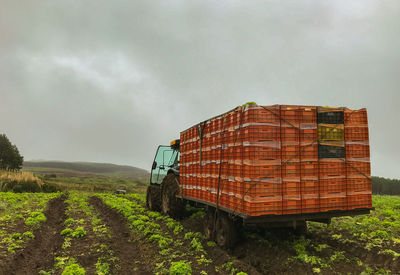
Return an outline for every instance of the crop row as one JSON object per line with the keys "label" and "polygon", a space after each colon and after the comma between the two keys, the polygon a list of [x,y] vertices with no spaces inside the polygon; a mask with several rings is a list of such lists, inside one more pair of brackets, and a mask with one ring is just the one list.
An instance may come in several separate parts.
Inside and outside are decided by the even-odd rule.
{"label": "crop row", "polygon": [[[83,193],[70,193],[65,202],[67,205],[66,211],[67,217],[64,223],[64,229],[59,233],[63,238],[63,243],[60,250],[58,250],[54,258],[54,268],[48,271],[42,271],[42,274],[50,274],[62,272],[62,274],[76,274],[95,273],[101,275],[110,273],[111,266],[117,267],[118,259],[113,255],[113,251],[104,242],[110,239],[111,232],[99,217],[99,215],[88,202],[89,196]],[[96,260],[92,263],[87,263],[87,259],[92,259]],[[85,267],[80,263],[85,261]]]}
{"label": "crop row", "polygon": [[[105,194],[96,195],[108,206],[117,211],[126,219],[133,233],[144,242],[152,243],[158,252],[154,260],[154,274],[190,274],[184,272],[192,272],[198,274],[207,274],[207,270],[214,272],[222,271],[222,266],[215,266],[213,260],[208,257],[207,247],[215,247],[215,242],[207,242],[203,234],[186,230],[181,223],[167,216],[164,216],[157,212],[150,211],[145,208],[143,196],[136,194],[121,196],[117,196]],[[246,274],[242,272],[236,272],[233,274]]]}
{"label": "crop row", "polygon": [[25,193],[19,194],[7,192],[5,193],[0,193],[0,258],[14,253],[18,249],[23,248],[28,241],[34,238],[34,230],[38,229],[43,222],[47,219],[44,212],[49,201],[58,197],[61,196],[61,193],[43,194],[45,193]]}

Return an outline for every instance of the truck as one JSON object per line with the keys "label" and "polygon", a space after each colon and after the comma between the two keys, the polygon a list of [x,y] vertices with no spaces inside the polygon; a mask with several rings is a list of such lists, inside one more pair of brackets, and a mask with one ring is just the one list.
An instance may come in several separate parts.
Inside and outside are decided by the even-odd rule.
{"label": "truck", "polygon": [[302,106],[298,105],[276,105],[266,106],[250,103],[235,108],[227,112],[201,122],[180,133],[180,139],[173,140],[169,145],[159,145],[151,169],[150,184],[147,189],[146,202],[148,209],[178,218],[184,215],[186,203],[205,208],[204,233],[210,240],[214,240],[219,246],[227,248],[235,245],[241,227],[274,228],[292,228],[299,234],[307,231],[307,220],[329,224],[333,217],[369,214],[372,209],[372,199],[368,123],[366,109],[353,110],[343,107]]}

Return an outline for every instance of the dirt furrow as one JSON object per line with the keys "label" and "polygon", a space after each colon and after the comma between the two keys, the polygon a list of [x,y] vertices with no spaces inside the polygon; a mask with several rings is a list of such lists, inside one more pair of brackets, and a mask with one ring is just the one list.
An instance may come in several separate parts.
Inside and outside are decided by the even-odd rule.
{"label": "dirt furrow", "polygon": [[116,257],[118,257],[120,267],[119,274],[152,274],[153,266],[147,265],[145,260],[142,258],[147,254],[143,252],[144,248],[140,247],[140,242],[136,242],[132,239],[129,228],[124,218],[118,213],[102,203],[100,199],[96,197],[91,197],[89,201],[100,215],[99,216],[111,231],[112,233],[111,240],[109,245],[114,252]]}
{"label": "dirt furrow", "polygon": [[[400,274],[400,262],[396,260],[393,256],[379,253],[381,249],[375,248],[370,249],[372,250],[367,250],[364,246],[364,244],[359,242],[343,243],[333,239],[329,233],[325,232],[319,232],[318,234],[314,233],[312,235],[312,240],[321,243],[325,243],[331,246],[334,250],[341,251],[345,251],[347,255],[359,258],[363,263],[368,265],[379,269],[381,268],[389,270],[395,274]],[[352,238],[351,234],[347,233],[349,240],[353,239]],[[343,231],[342,233],[344,236],[345,234]]]}
{"label": "dirt furrow", "polygon": [[63,227],[63,222],[66,216],[65,211],[65,197],[63,196],[52,200],[48,204],[48,206],[44,213],[47,218],[47,220],[38,230],[34,231],[35,238],[31,241],[28,244],[23,250],[8,258],[0,267],[0,274],[37,274],[42,270],[48,270],[52,268],[54,264],[54,253],[61,247],[63,240],[59,233]]}

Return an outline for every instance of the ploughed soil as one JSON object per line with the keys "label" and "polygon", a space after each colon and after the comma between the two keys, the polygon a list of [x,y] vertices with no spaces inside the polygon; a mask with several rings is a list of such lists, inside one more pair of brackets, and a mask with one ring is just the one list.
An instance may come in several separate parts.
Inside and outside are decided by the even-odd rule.
{"label": "ploughed soil", "polygon": [[[113,234],[113,238],[111,246],[114,251],[116,256],[120,258],[121,269],[119,274],[153,274],[153,272],[156,262],[160,260],[159,250],[158,246],[143,239],[143,237],[131,233],[123,216],[116,211],[103,204],[101,200],[96,197],[91,197],[90,202],[99,213],[102,220],[111,230]],[[187,254],[174,260],[184,260],[192,262],[193,274],[199,274],[198,270],[202,270],[207,272],[207,274],[231,274],[222,268],[223,264],[232,261],[236,268],[249,274],[261,274],[254,268],[248,264],[237,260],[237,258],[231,256],[224,250],[217,247],[209,247],[203,242],[203,246],[206,250],[207,254],[207,258],[214,261],[207,266],[197,266],[197,257]],[[187,251],[190,246],[190,240],[185,240],[182,246],[182,251]],[[169,230],[160,222],[159,224],[164,231]],[[182,241],[184,233],[180,233],[179,237]],[[215,271],[215,267],[220,267],[218,273]],[[135,272],[132,273],[132,268],[135,268]]]}
{"label": "ploughed soil", "polygon": [[[16,252],[16,254],[9,256],[0,264],[0,274],[37,274],[42,270],[48,270],[52,268],[54,264],[54,254],[61,246],[63,242],[63,239],[60,235],[66,215],[65,214],[65,197],[64,196],[52,200],[48,203],[48,207],[44,213],[47,218],[47,221],[41,225],[41,227],[33,232],[35,236],[33,240],[31,240],[23,250]],[[17,228],[14,232],[22,232],[22,229]],[[18,226],[24,226],[22,223]]]}
{"label": "ploughed soil", "polygon": [[[320,267],[317,265],[306,264],[296,259],[296,253],[294,249],[294,244],[301,236],[295,235],[291,229],[251,229],[247,228],[242,230],[239,241],[234,248],[226,251],[231,258],[236,258],[236,263],[242,266],[249,265],[262,274],[314,274],[313,267]],[[309,255],[315,256],[328,262],[330,266],[329,268],[321,268],[321,273],[326,274],[359,274],[363,272],[367,266],[375,270],[384,269],[392,272],[392,274],[400,274],[400,262],[390,255],[381,254],[378,249],[367,250],[364,244],[353,238],[349,232],[340,232],[346,239],[354,239],[353,243],[342,243],[332,238],[328,231],[320,233],[308,233],[302,236],[306,239],[310,241],[307,251]],[[196,218],[185,218],[180,221],[185,227],[193,231],[203,232],[204,218],[198,217]],[[336,261],[329,261],[330,257],[336,252],[343,252],[345,259]],[[310,246],[317,246],[321,244],[326,244],[330,247],[318,252],[310,248]],[[360,261],[363,265],[359,265]]]}
{"label": "ploughed soil", "polygon": [[[249,274],[313,274],[312,269],[308,266],[297,261],[289,261],[289,258],[295,256],[294,250],[284,246],[289,237],[294,238],[288,230],[271,230],[271,238],[265,237],[265,232],[254,229],[247,229],[240,232],[239,240],[233,249],[222,249],[218,247],[207,248],[207,253],[213,256],[213,259],[219,259],[214,257],[221,257],[222,261],[233,260],[235,266]],[[198,217],[196,218],[184,218],[181,221],[185,228],[195,232],[203,232],[204,218]]]}
{"label": "ploughed soil", "polygon": [[[247,229],[242,230],[238,244],[232,249],[222,249],[218,247],[210,247],[203,240],[203,246],[207,253],[207,258],[213,261],[208,267],[198,266],[196,257],[188,254],[175,260],[187,260],[193,262],[194,274],[199,274],[198,270],[203,270],[210,274],[231,274],[222,266],[231,261],[236,269],[251,274],[313,274],[313,269],[320,266],[301,262],[297,257],[294,246],[300,237],[295,235],[290,229]],[[109,247],[118,261],[118,267],[112,266],[110,270],[111,274],[152,274],[156,263],[160,261],[159,246],[144,240],[142,236],[136,235],[131,232],[124,217],[116,211],[103,204],[99,198],[91,197],[89,201],[111,233],[111,237],[102,239],[101,242]],[[23,250],[17,250],[16,254],[8,256],[0,262],[0,274],[38,274],[40,270],[48,271],[54,269],[54,257],[59,255],[64,239],[60,234],[64,227],[63,223],[67,217],[65,212],[66,208],[64,196],[49,201],[48,207],[44,213],[48,219],[38,230],[34,231],[35,238],[29,242]],[[303,236],[309,243],[307,252],[311,256],[315,256],[329,263],[330,267],[321,269],[321,274],[360,274],[369,266],[375,270],[382,269],[390,270],[394,274],[400,274],[400,262],[389,255],[380,254],[377,249],[366,250],[364,244],[357,241],[346,243],[333,239],[329,231],[317,233],[308,233]],[[100,241],[92,231],[88,231],[86,238],[74,240],[71,246],[69,255],[76,258],[79,264],[84,267],[88,274],[95,274],[95,265],[102,252],[96,249]],[[180,220],[186,230],[203,232],[204,218],[198,217],[192,218],[187,216]],[[346,258],[339,261],[328,261],[335,252],[342,252]],[[14,232],[24,232],[24,223],[15,224]],[[320,251],[310,248],[326,243],[329,247]],[[353,240],[351,233],[339,232],[347,239]],[[190,241],[185,241],[182,247],[182,251],[189,249]],[[163,230],[169,230],[164,224],[160,223]],[[220,272],[214,271],[216,266]]]}
{"label": "ploughed soil", "polygon": [[153,274],[152,271],[154,267],[154,264],[147,264],[152,260],[151,256],[152,252],[151,248],[141,244],[134,239],[126,222],[120,214],[103,204],[99,198],[95,197],[91,197],[89,201],[95,209],[100,214],[99,217],[111,231],[111,238],[108,244],[113,251],[115,256],[119,259],[119,263],[120,269],[116,272],[119,274]]}

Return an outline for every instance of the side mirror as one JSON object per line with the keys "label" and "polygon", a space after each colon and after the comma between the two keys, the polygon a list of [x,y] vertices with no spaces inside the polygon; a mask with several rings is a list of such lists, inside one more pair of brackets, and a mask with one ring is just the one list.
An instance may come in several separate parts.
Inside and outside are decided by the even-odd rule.
{"label": "side mirror", "polygon": [[157,165],[157,163],[158,162],[154,161],[152,166],[152,170],[156,169]]}

